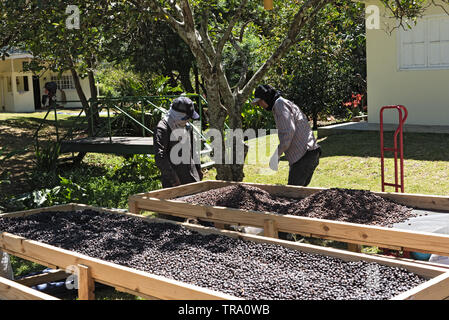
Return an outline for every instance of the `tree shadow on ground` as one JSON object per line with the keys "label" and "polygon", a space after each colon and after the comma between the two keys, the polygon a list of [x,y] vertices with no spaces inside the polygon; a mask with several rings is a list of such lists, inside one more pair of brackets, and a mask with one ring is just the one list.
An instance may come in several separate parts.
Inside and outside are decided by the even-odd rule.
{"label": "tree shadow on ground", "polygon": [[[380,158],[381,153],[380,148],[380,137],[379,132],[362,132],[358,133],[352,133],[332,135],[319,140],[319,143],[322,149],[322,158],[327,157],[340,156],[363,157],[376,157]],[[419,133],[404,133],[403,143],[404,149],[404,159],[431,161],[449,161],[449,134]],[[384,138],[385,147],[393,147],[394,140],[393,133],[387,132]],[[385,158],[394,158],[394,152],[385,152]],[[399,145],[399,136],[398,138],[398,147]]]}

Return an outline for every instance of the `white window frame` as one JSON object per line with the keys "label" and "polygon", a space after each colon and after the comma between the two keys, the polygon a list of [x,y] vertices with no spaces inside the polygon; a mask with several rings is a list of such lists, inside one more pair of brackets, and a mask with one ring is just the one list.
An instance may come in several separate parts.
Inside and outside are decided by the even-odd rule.
{"label": "white window frame", "polygon": [[56,82],[58,90],[74,90],[75,88],[73,79],[72,75],[63,75],[59,77],[57,76],[51,76],[51,81]]}
{"label": "white window frame", "polygon": [[[418,23],[425,21],[426,25],[424,37],[425,46],[426,62],[426,66],[419,67],[417,66],[412,66],[408,67],[402,65],[403,61],[402,60],[402,39],[401,35],[403,31],[401,26],[397,30],[397,71],[422,70],[442,70],[449,69],[449,63],[447,64],[434,66],[430,66],[429,58],[430,54],[429,36],[428,21],[433,19],[444,18],[449,18],[449,16],[444,14],[439,14],[437,15],[427,15],[420,19],[418,19]],[[412,27],[413,29],[413,25],[411,23]]]}

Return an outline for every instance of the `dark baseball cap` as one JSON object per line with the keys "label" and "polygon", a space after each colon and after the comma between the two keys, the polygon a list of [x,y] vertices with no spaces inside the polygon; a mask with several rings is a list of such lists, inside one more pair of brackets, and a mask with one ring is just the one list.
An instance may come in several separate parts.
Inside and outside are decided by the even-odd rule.
{"label": "dark baseball cap", "polygon": [[259,85],[256,89],[255,91],[254,98],[252,101],[252,104],[256,104],[258,101],[262,100],[266,100],[268,99],[266,98],[269,93],[269,91],[273,89],[272,88],[270,85]]}
{"label": "dark baseball cap", "polygon": [[200,118],[199,114],[195,111],[194,106],[194,104],[192,100],[186,97],[179,97],[175,99],[174,99],[170,107],[174,109],[173,110],[187,114],[191,119],[196,120]]}

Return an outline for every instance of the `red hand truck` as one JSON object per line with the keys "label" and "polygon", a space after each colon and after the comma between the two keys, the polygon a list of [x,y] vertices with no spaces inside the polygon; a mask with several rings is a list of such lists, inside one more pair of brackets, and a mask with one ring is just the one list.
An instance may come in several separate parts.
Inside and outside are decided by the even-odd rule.
{"label": "red hand truck", "polygon": [[[393,105],[391,106],[385,106],[381,108],[380,113],[380,128],[381,162],[381,176],[382,192],[385,192],[385,186],[390,186],[395,187],[395,191],[398,192],[399,188],[401,188],[401,192],[404,193],[404,173],[403,169],[404,165],[403,148],[403,126],[408,115],[408,111],[404,106],[400,105]],[[394,148],[384,148],[383,117],[383,113],[385,109],[394,109],[398,110],[399,114],[399,125],[394,135]],[[386,183],[384,169],[385,171],[384,160],[384,151],[389,151],[394,152],[395,178],[395,183]],[[398,151],[400,154],[400,185],[398,182]],[[398,147],[398,142],[397,140],[399,134],[399,150]]]}

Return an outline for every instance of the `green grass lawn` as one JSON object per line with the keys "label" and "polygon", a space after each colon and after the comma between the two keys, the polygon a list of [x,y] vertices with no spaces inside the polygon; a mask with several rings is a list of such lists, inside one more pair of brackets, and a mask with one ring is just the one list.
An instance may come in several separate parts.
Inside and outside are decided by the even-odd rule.
{"label": "green grass lawn", "polygon": [[[381,191],[380,143],[378,132],[363,132],[330,136],[318,141],[322,149],[322,156],[309,187],[339,188],[360,189],[375,191]],[[449,135],[439,134],[405,133],[404,138],[404,184],[406,193],[412,193],[442,195],[449,195]],[[244,169],[245,177],[244,182],[272,184],[287,184],[289,166],[286,160],[281,160],[278,171],[272,171],[268,165],[270,157],[276,147],[277,137],[270,136],[249,141],[250,149],[247,162],[252,163],[246,165]],[[392,153],[388,153],[385,160],[386,170],[386,182],[394,182],[394,159]],[[211,170],[205,175],[205,179],[214,179],[215,170]],[[387,187],[386,192],[394,192],[394,188]],[[265,148],[266,153],[257,151]],[[392,141],[389,136],[384,141]],[[259,157],[255,156],[259,152]],[[257,158],[257,162],[253,161]]]}

